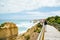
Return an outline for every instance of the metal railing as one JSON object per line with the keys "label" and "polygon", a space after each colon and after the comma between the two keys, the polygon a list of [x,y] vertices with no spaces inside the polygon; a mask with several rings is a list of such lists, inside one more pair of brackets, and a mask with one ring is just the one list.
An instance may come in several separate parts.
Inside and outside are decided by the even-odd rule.
{"label": "metal railing", "polygon": [[44,33],[45,29],[44,24],[43,22],[43,26],[41,31],[37,39],[38,40],[44,40]]}

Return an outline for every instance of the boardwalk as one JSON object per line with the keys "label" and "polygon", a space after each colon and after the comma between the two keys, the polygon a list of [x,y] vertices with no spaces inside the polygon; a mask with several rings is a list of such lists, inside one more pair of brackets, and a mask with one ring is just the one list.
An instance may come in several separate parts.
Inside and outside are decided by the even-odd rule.
{"label": "boardwalk", "polygon": [[44,37],[45,37],[44,40],[60,40],[60,32],[56,30],[53,26],[47,25],[46,27],[46,31]]}

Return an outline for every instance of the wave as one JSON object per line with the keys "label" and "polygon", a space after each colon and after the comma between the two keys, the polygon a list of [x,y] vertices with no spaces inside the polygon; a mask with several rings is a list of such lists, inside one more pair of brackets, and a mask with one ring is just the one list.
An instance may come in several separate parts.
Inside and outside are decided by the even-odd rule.
{"label": "wave", "polygon": [[30,28],[32,27],[33,23],[19,23],[21,24],[17,24],[18,28],[18,33],[21,34],[25,32]]}

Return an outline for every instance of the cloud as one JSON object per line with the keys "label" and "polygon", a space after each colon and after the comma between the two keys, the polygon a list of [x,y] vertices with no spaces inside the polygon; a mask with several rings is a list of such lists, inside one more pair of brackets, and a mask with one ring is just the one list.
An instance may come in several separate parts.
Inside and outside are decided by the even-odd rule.
{"label": "cloud", "polygon": [[[7,19],[5,20],[10,19],[17,19],[15,20],[24,19],[22,20],[27,19],[36,19],[45,18],[51,16],[59,15],[60,17],[60,0],[0,0],[0,18],[3,19]],[[30,10],[31,10],[31,11],[30,12]],[[48,11],[48,12],[47,13],[47,11]],[[2,15],[2,13],[3,13],[3,14]],[[11,14],[8,14],[9,13]],[[13,14],[12,15],[12,13],[13,13]]]}
{"label": "cloud", "polygon": [[43,7],[33,10],[32,11],[44,12],[48,12],[59,11],[60,9],[60,7]]}
{"label": "cloud", "polygon": [[41,17],[45,17],[43,18],[51,16],[56,16],[56,15],[60,16],[60,9],[59,11],[55,11],[49,12],[44,12],[32,11],[33,12],[29,11],[31,12],[26,12],[26,14],[32,15],[38,17],[38,16]]}
{"label": "cloud", "polygon": [[60,11],[54,11],[56,12],[51,12],[51,14],[60,16]]}
{"label": "cloud", "polygon": [[39,19],[46,18],[52,16],[56,16],[56,15],[60,16],[60,11],[50,12],[45,13],[47,12],[43,13],[45,12],[40,12],[34,11],[36,12],[32,11],[34,12],[29,12],[19,13],[11,14],[13,13],[7,14],[0,14],[0,21],[1,19],[4,20],[28,20]]}
{"label": "cloud", "polygon": [[0,0],[0,13],[11,13],[20,12],[24,10],[31,10],[43,7],[55,7],[60,6],[60,0]]}

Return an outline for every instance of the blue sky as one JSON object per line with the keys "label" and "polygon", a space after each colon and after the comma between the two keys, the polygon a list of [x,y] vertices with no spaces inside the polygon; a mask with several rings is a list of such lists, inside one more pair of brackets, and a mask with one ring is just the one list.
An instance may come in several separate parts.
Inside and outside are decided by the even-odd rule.
{"label": "blue sky", "polygon": [[50,16],[56,16],[56,15],[60,16],[60,0],[0,0],[0,19],[3,20],[1,19],[5,20],[9,19],[7,20],[25,20],[38,19],[46,18]]}
{"label": "blue sky", "polygon": [[48,12],[59,11],[60,9],[59,5],[58,7],[43,7],[33,10],[34,11],[44,12]]}

